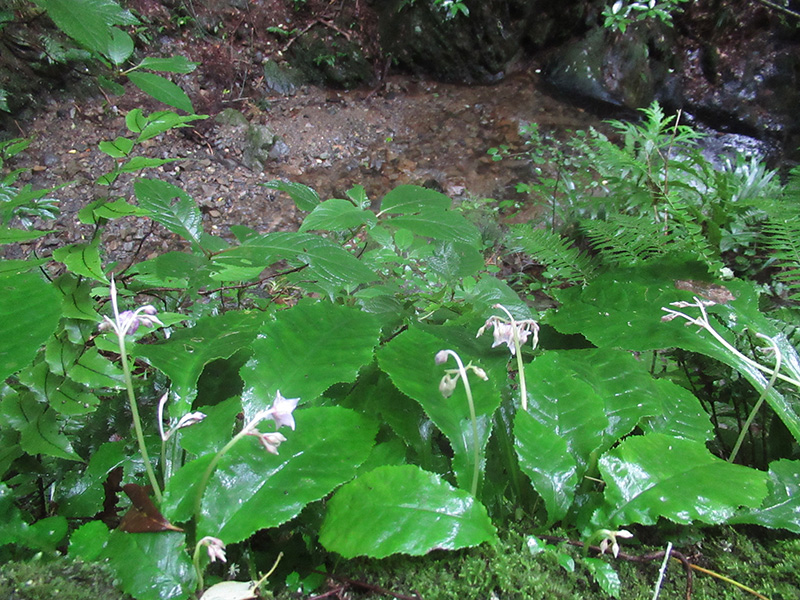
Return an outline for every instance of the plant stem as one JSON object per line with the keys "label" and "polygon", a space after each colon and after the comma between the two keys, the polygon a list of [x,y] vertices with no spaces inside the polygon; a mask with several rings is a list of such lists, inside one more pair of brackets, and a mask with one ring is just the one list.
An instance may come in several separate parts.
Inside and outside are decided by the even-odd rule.
{"label": "plant stem", "polygon": [[147,450],[145,442],[137,403],[133,389],[132,380],[125,342],[124,331],[121,336],[118,331],[118,337],[120,352],[120,356],[127,393],[128,400],[132,416],[135,431],[139,447],[148,477],[150,481],[155,496],[158,503],[162,502],[162,493],[154,472]]}
{"label": "plant stem", "polygon": [[777,345],[773,339],[757,332],[757,336],[770,342],[775,353],[775,365],[767,385],[762,391],[758,400],[748,416],[742,428],[729,458],[727,461],[733,463],[754,420],[769,392],[773,387],[778,376],[782,361],[782,355]]}
{"label": "plant stem", "polygon": [[480,476],[480,444],[476,413],[472,394],[466,370],[459,356],[454,351],[448,351],[455,359],[457,363],[460,377],[464,385],[468,403],[472,425],[473,434],[474,456],[474,464],[473,479],[471,489],[471,495],[477,496],[478,481]]}
{"label": "plant stem", "polygon": [[503,310],[509,318],[512,329],[515,354],[517,364],[521,398],[521,405],[523,410],[527,411],[527,392],[525,375],[520,342],[518,326],[516,321],[511,313],[507,308],[500,304],[493,305]]}
{"label": "plant stem", "polygon": [[199,484],[195,502],[194,514],[196,518],[199,516],[202,505],[202,498],[211,476],[217,465],[223,456],[242,438],[246,435],[250,427],[250,423],[238,433],[221,449],[217,453],[213,458],[204,472]]}

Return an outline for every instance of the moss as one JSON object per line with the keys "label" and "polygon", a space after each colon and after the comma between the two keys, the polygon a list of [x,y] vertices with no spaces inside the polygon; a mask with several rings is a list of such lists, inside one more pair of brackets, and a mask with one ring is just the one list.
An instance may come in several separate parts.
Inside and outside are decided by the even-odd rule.
{"label": "moss", "polygon": [[[602,591],[581,562],[581,549],[565,546],[561,550],[575,559],[575,571],[570,573],[560,566],[555,555],[548,553],[532,556],[526,544],[527,534],[522,531],[511,531],[502,535],[499,544],[455,552],[435,552],[423,557],[396,556],[381,560],[361,559],[340,563],[331,571],[347,578],[377,586],[394,593],[411,596],[416,594],[425,600],[573,600],[606,600],[610,597]],[[700,531],[700,542],[675,543],[675,548],[691,558],[692,563],[716,572],[750,587],[773,600],[797,599],[797,574],[800,570],[800,541],[761,529],[710,528]],[[606,556],[619,573],[621,581],[620,600],[640,600],[652,597],[661,562],[635,563]],[[739,600],[756,597],[712,576],[695,572],[692,600]],[[659,598],[686,598],[686,575],[679,562],[671,561],[662,585]],[[641,545],[625,540],[623,551],[639,556],[664,548]],[[374,591],[359,597],[367,600],[387,597]],[[686,530],[682,539],[691,538],[692,530]],[[288,600],[289,595],[278,595],[279,600]]]}
{"label": "moss", "polygon": [[61,557],[46,558],[40,555],[37,559],[25,562],[10,562],[0,566],[0,597],[4,600],[85,600],[89,599],[106,600],[130,600],[127,596],[115,588],[113,578],[102,565],[84,563]]}

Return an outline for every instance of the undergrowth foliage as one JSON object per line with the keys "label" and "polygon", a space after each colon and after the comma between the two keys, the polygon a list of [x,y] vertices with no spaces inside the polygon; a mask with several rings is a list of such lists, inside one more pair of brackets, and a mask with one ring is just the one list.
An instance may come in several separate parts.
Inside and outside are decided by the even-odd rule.
{"label": "undergrowth foliage", "polygon": [[[277,180],[267,186],[290,195],[306,216],[297,232],[264,233],[236,225],[229,240],[203,231],[199,206],[180,187],[141,176],[134,182],[135,201],[100,197],[76,216],[96,230],[90,241],[63,245],[48,256],[0,262],[0,440],[0,542],[4,559],[60,550],[84,560],[105,562],[125,591],[139,600],[187,599],[220,578],[209,562],[242,562],[244,591],[275,584],[262,580],[282,546],[263,551],[257,540],[280,527],[302,532],[308,554],[377,557],[464,548],[497,541],[497,528],[524,514],[540,535],[553,525],[616,556],[637,530],[661,523],[747,523],[799,533],[800,358],[787,335],[794,323],[760,310],[767,292],[797,295],[796,179],[783,189],[758,162],[734,161],[718,172],[692,144],[699,134],[653,105],[641,124],[614,123],[623,140],[619,147],[597,132],[581,138],[553,186],[532,180],[528,189],[562,216],[511,228],[504,252],[520,252],[549,268],[546,291],[558,307],[538,313],[526,289],[505,284],[485,259],[481,232],[439,191],[401,185],[374,202],[359,185],[337,199],[321,199],[311,188]],[[106,262],[100,235],[107,222],[124,215],[150,219],[185,241],[184,248],[122,268]],[[31,218],[51,215],[58,205],[45,192],[15,187],[12,172],[3,179],[2,244],[29,242],[42,235]],[[100,146],[117,165],[102,181],[147,167],[132,154],[136,144],[199,117],[166,111],[147,115],[137,109],[127,115],[129,134]],[[607,595],[619,597],[621,584],[610,562],[587,557],[586,567]],[[715,360],[721,375],[704,389],[694,385],[692,362]],[[728,406],[721,392],[732,379],[749,382],[751,394]],[[779,272],[780,290],[753,283],[761,268]],[[559,550],[530,536],[538,554]],[[4,145],[5,159],[25,146],[15,140]],[[723,432],[718,415],[728,410],[736,416]],[[581,180],[584,158],[593,165],[593,177]],[[301,569],[301,552],[283,559]],[[767,416],[751,427],[759,408]]]}

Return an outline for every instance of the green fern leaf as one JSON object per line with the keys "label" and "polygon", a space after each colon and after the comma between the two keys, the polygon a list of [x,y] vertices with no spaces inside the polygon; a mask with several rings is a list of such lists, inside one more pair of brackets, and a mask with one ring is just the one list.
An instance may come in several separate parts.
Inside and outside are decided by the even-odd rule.
{"label": "green fern leaf", "polygon": [[589,220],[581,222],[581,227],[594,250],[598,253],[604,263],[613,265],[628,266],[640,263],[656,256],[679,249],[675,245],[677,241],[672,230],[665,231],[663,225],[640,216],[624,215],[611,215],[605,220]]}
{"label": "green fern leaf", "polygon": [[566,283],[579,284],[585,284],[593,277],[597,270],[597,266],[591,258],[572,245],[570,241],[557,234],[545,229],[535,229],[528,224],[519,224],[512,227],[507,240],[507,246],[511,252],[524,252],[553,272],[554,278]]}

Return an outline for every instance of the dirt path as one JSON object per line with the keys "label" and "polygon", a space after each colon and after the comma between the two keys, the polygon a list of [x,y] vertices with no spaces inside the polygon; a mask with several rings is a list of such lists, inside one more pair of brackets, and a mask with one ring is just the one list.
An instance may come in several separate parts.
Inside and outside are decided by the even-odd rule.
{"label": "dirt path", "polygon": [[[174,131],[144,143],[141,154],[163,158],[178,157],[183,160],[144,172],[145,176],[163,179],[181,187],[201,205],[207,232],[229,237],[229,225],[244,224],[262,232],[294,229],[302,218],[288,197],[258,185],[279,178],[304,183],[316,189],[323,198],[340,197],[354,184],[364,185],[369,197],[376,200],[396,185],[408,183],[437,187],[456,200],[488,197],[499,200],[515,197],[514,185],[525,177],[523,164],[515,161],[492,162],[486,155],[487,148],[501,144],[521,146],[518,130],[522,123],[538,122],[543,130],[567,131],[598,124],[598,119],[579,109],[562,104],[542,91],[534,67],[488,88],[451,85],[396,76],[389,78],[381,92],[370,95],[370,90],[336,91],[304,87],[293,96],[267,96],[257,101],[231,102],[251,123],[269,126],[285,142],[285,155],[267,163],[263,170],[246,168],[242,161],[243,130],[221,124],[203,128],[202,137]],[[21,133],[34,139],[30,147],[9,166],[32,169],[19,178],[37,188],[70,184],[53,192],[63,212],[56,223],[40,224],[61,231],[37,242],[37,253],[46,254],[53,246],[89,235],[90,229],[77,221],[76,212],[88,203],[103,196],[133,200],[132,177],[122,177],[110,187],[95,184],[96,179],[112,167],[112,159],[98,151],[98,142],[132,134],[125,129],[124,114],[139,101],[134,92],[111,104],[101,97],[87,102],[57,101],[30,121],[20,123]],[[137,219],[121,219],[106,231],[107,260],[117,260],[138,251],[140,258],[174,248],[176,242],[171,233]]]}

